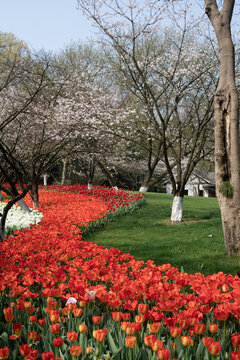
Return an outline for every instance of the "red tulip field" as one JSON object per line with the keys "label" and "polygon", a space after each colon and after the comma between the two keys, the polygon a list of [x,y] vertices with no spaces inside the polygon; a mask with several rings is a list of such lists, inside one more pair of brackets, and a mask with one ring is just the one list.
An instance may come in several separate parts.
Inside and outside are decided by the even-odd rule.
{"label": "red tulip field", "polygon": [[[221,273],[205,276],[200,273],[188,274],[168,264],[157,266],[150,260],[146,262],[136,260],[132,255],[122,253],[117,247],[108,249],[91,242],[84,240],[84,234],[106,224],[119,215],[133,211],[144,202],[144,194],[96,186],[88,191],[86,186],[74,185],[64,186],[48,186],[40,190],[40,209],[44,216],[40,223],[23,230],[17,230],[0,244],[0,359],[50,360],[61,359],[98,360],[102,359],[123,360],[169,360],[240,359],[240,277]],[[26,197],[26,202],[30,205],[30,198]]]}

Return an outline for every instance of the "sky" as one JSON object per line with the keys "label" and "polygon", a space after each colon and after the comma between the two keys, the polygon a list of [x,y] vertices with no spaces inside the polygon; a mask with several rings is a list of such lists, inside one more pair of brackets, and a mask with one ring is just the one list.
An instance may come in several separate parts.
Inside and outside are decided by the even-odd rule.
{"label": "sky", "polygon": [[84,41],[94,37],[94,29],[91,25],[90,21],[85,18],[77,8],[77,4],[76,0],[0,0],[0,32],[13,32],[19,40],[24,40],[32,49],[37,51],[42,49],[55,52],[67,45],[72,41]]}
{"label": "sky", "polygon": [[86,41],[95,38],[96,29],[92,26],[92,22],[88,20],[82,15],[81,11],[77,9],[77,0],[0,0],[0,32],[13,32],[19,40],[24,40],[30,48],[37,51],[41,49],[56,52],[72,42],[73,41]]}

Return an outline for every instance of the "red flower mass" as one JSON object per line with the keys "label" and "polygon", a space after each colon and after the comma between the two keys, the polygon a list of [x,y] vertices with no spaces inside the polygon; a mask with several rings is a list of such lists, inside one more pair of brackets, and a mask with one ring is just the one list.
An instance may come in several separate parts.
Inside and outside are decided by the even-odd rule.
{"label": "red flower mass", "polygon": [[[142,194],[99,187],[88,190],[86,186],[50,186],[40,191],[40,210],[45,215],[40,223],[22,231],[17,231],[0,244],[0,300],[4,297],[4,307],[0,316],[1,324],[9,335],[9,341],[5,344],[0,344],[0,358],[6,359],[19,341],[19,354],[32,357],[37,353],[43,360],[54,359],[54,351],[62,345],[65,338],[68,342],[67,353],[77,354],[86,353],[89,347],[83,348],[68,345],[80,336],[92,337],[94,331],[94,341],[113,342],[112,337],[105,325],[116,327],[122,334],[123,346],[133,348],[134,352],[142,346],[143,351],[156,351],[159,359],[168,359],[170,355],[169,347],[173,347],[176,359],[182,343],[174,344],[175,338],[180,337],[183,345],[189,351],[194,351],[200,339],[214,357],[221,352],[221,346],[225,340],[224,350],[229,352],[231,359],[239,359],[240,280],[237,276],[227,275],[221,272],[206,277],[200,273],[187,274],[168,264],[157,266],[150,260],[145,263],[115,248],[108,249],[91,242],[83,241],[82,229],[103,219],[111,212],[115,213],[123,209],[134,207],[143,198]],[[44,348],[44,336],[49,336],[53,336],[48,344],[48,348]],[[28,326],[28,338],[23,336],[22,325]],[[135,345],[135,338],[144,339],[141,344]],[[101,319],[103,329],[99,329],[100,323],[91,319]],[[75,302],[66,304],[69,298],[75,298]],[[157,333],[162,335],[161,341],[156,338]],[[26,324],[21,323],[20,319],[25,319]],[[125,336],[129,339],[125,345]],[[25,200],[30,203],[30,197]],[[73,322],[74,328],[69,327]],[[135,337],[139,333],[143,335]]]}

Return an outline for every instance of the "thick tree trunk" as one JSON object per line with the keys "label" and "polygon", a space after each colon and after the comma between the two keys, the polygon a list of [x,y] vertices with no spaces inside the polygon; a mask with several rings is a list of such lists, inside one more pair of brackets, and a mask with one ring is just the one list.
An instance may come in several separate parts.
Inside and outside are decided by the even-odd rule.
{"label": "thick tree trunk", "polygon": [[220,208],[223,227],[226,255],[240,254],[240,166],[239,143],[239,110],[238,95],[235,82],[235,62],[234,47],[232,42],[230,24],[234,6],[234,0],[224,0],[221,12],[218,9],[216,1],[212,0],[205,0],[206,12],[214,28],[218,40],[220,55],[220,77],[214,100],[215,134],[215,166],[216,190]]}
{"label": "thick tree trunk", "polygon": [[174,222],[181,222],[182,220],[183,201],[183,196],[175,195],[173,198],[172,208],[171,217],[171,221]]}

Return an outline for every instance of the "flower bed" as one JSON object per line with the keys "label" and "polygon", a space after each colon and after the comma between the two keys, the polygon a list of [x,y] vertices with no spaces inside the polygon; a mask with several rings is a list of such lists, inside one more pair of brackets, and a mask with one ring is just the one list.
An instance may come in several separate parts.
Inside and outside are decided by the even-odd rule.
{"label": "flower bed", "polygon": [[199,273],[193,275],[180,272],[169,264],[157,266],[151,261],[145,262],[136,260],[129,254],[124,254],[116,248],[107,249],[90,242],[83,241],[77,225],[85,225],[99,218],[105,217],[110,205],[99,198],[78,193],[69,186],[64,192],[46,190],[42,190],[40,201],[44,218],[39,224],[23,231],[16,231],[16,237],[11,236],[0,245],[0,334],[0,359],[90,359],[212,359],[240,359],[240,337],[239,330],[240,308],[240,278],[220,273],[205,277]]}
{"label": "flower bed", "polygon": [[[19,206],[13,205],[13,207],[8,211],[6,224],[5,226],[6,236],[8,236],[18,229],[23,229],[28,227],[32,224],[36,224],[40,222],[43,216],[44,215],[40,212],[36,210],[32,210],[31,212],[27,212],[23,210]],[[2,214],[5,204],[4,202],[0,202],[0,211]]]}

